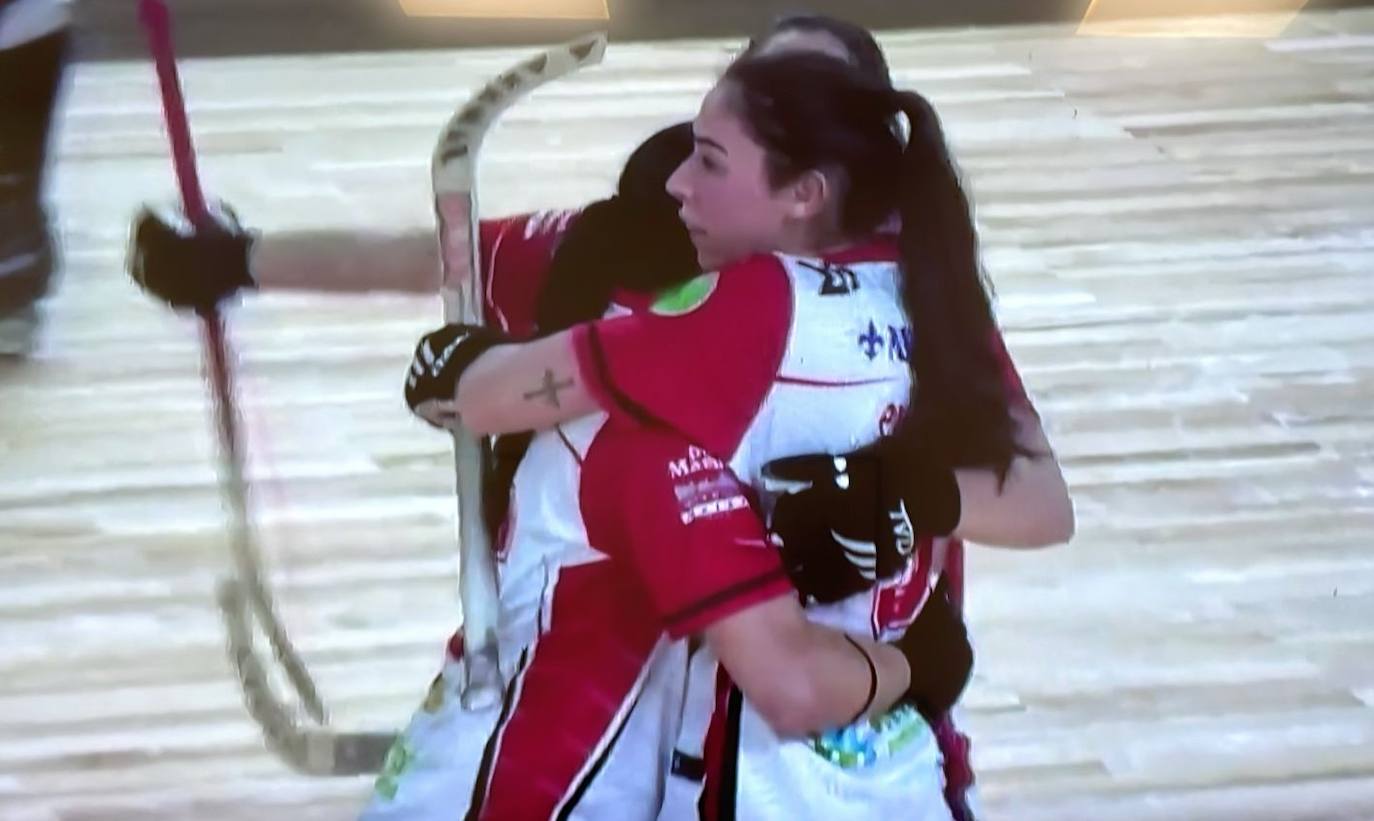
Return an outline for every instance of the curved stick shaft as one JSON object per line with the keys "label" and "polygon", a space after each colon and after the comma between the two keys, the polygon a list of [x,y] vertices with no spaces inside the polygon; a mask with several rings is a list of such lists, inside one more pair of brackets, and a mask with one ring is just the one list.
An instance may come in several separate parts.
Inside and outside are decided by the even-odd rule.
{"label": "curved stick shaft", "polygon": [[[478,155],[483,138],[504,111],[533,89],[601,60],[605,46],[605,34],[596,34],[553,48],[524,61],[495,78],[455,113],[443,130],[434,153],[432,169],[443,275],[441,288],[446,322],[480,323],[484,317],[475,179]],[[497,650],[498,588],[491,539],[482,516],[482,471],[487,454],[485,442],[460,427],[454,432],[460,535],[460,596],[464,619],[466,680],[462,684],[461,700],[465,707],[476,710],[499,702],[504,691]]]}
{"label": "curved stick shaft", "polygon": [[396,733],[361,732],[340,734],[317,728],[302,729],[275,696],[266,672],[254,650],[252,632],[247,619],[248,603],[240,583],[232,579],[221,580],[217,592],[217,599],[230,636],[233,662],[238,673],[248,711],[262,729],[269,747],[296,771],[313,776],[347,776],[380,772],[383,767],[387,754],[397,737]]}
{"label": "curved stick shaft", "polygon": [[[211,390],[214,397],[221,454],[221,484],[231,512],[230,546],[238,573],[250,592],[250,603],[276,655],[309,715],[324,724],[326,713],[313,681],[282,626],[261,577],[259,557],[249,515],[241,439],[235,406],[229,351],[223,320],[217,309],[201,312],[203,345]],[[163,0],[140,0],[139,15],[157,71],[166,127],[172,149],[172,157],[186,215],[199,230],[211,228],[211,220],[198,177],[193,145],[172,46],[170,15]]]}

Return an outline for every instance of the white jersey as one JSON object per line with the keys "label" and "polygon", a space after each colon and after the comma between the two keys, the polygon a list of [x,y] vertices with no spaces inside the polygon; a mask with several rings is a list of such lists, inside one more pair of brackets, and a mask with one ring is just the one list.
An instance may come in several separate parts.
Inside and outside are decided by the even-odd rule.
{"label": "white jersey", "polygon": [[[776,300],[785,299],[785,341],[771,366],[774,371],[729,454],[728,464],[738,477],[758,488],[763,466],[773,459],[809,453],[841,453],[861,448],[894,429],[904,413],[910,390],[911,329],[900,302],[898,266],[889,251],[866,258],[862,252],[834,261],[776,255],[751,263],[752,270],[721,275],[779,279],[786,288],[761,286],[746,321],[769,323]],[[692,659],[682,727],[662,818],[693,818],[705,803],[708,816],[732,814],[738,818],[859,817],[948,818],[935,734],[918,718],[892,756],[869,766],[844,768],[821,756],[808,740],[781,740],[740,695],[722,689],[718,666],[704,647]],[[939,578],[941,546],[926,540],[908,574],[834,604],[809,608],[809,618],[855,635],[893,641],[910,625]],[[707,738],[710,721],[724,722],[723,763],[708,761]],[[704,772],[719,773],[726,783],[702,798]],[[625,389],[633,398],[653,392]],[[715,295],[707,295],[700,310],[706,310]]]}
{"label": "white jersey", "polygon": [[[793,307],[791,330],[775,382],[729,463],[734,473],[751,486],[761,487],[763,465],[775,459],[811,453],[843,453],[858,449],[893,431],[905,412],[911,388],[909,360],[912,343],[911,327],[900,302],[898,265],[892,260],[826,265],[822,262],[778,255],[778,259],[790,279]],[[850,633],[889,642],[898,638],[914,618],[938,578],[939,568],[928,549],[912,571],[922,576],[914,580],[911,574],[834,604],[813,606],[807,610],[811,619]]]}

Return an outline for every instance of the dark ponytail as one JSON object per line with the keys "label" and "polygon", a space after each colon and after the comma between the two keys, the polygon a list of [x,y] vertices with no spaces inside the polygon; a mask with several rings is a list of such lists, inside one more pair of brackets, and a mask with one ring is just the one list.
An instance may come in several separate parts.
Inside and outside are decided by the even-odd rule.
{"label": "dark ponytail", "polygon": [[[1020,449],[994,343],[996,331],[988,284],[979,261],[978,241],[970,205],[933,107],[917,93],[900,91],[829,56],[797,52],[740,57],[727,71],[725,78],[735,83],[736,109],[753,136],[767,150],[767,169],[772,185],[786,184],[809,170],[839,169],[845,176],[839,223],[855,239],[873,233],[896,211],[903,223],[898,241],[902,274],[902,301],[913,330],[913,389],[908,413],[895,439],[950,466],[991,468],[1004,475]],[[909,133],[903,141],[897,119],[899,113],[908,121]]]}
{"label": "dark ponytail", "polygon": [[912,362],[917,388],[899,436],[942,458],[947,465],[990,467],[1004,476],[1014,456],[1025,452],[1016,442],[1016,426],[1010,414],[1001,363],[994,350],[997,329],[991,301],[992,288],[981,265],[978,239],[971,206],[935,110],[925,98],[915,92],[893,91],[895,104],[910,125],[902,158],[897,208],[902,222],[898,242],[903,271],[902,299],[913,328]]}

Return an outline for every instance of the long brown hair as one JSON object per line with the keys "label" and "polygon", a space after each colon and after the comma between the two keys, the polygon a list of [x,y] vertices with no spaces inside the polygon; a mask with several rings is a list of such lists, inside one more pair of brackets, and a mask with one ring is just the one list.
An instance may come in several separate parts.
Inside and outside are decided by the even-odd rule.
{"label": "long brown hair", "polygon": [[[978,239],[969,201],[934,108],[919,93],[895,90],[888,84],[831,57],[796,52],[742,57],[727,70],[724,81],[732,83],[736,110],[766,152],[770,183],[781,186],[809,170],[839,169],[845,177],[840,212],[842,229],[856,237],[872,233],[895,212],[902,218],[899,239],[903,306],[913,327],[912,373],[913,387],[908,414],[897,435],[938,455],[948,465],[993,468],[1004,474],[1021,449],[993,342],[997,334],[988,281],[980,263]],[[906,118],[909,134],[903,139],[897,116]]]}

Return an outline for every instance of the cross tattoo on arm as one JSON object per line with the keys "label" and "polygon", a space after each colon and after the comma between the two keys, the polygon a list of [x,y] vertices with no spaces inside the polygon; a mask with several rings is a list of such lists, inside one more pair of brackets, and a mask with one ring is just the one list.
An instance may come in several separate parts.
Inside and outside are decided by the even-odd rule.
{"label": "cross tattoo on arm", "polygon": [[545,399],[553,408],[561,408],[558,396],[559,391],[573,386],[574,382],[571,378],[558,382],[552,369],[546,369],[540,388],[522,395],[525,400]]}

